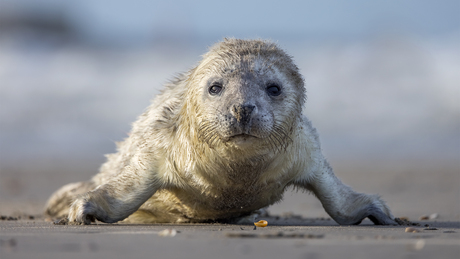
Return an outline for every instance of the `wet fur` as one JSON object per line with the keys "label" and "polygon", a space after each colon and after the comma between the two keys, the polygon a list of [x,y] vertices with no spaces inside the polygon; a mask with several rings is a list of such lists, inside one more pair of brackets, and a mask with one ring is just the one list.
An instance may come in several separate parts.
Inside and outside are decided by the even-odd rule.
{"label": "wet fur", "polygon": [[[89,224],[96,219],[108,223],[120,221],[135,223],[231,221],[247,216],[280,200],[286,188],[293,186],[313,192],[322,203],[327,213],[340,224],[358,224],[367,216],[377,224],[395,224],[390,211],[378,196],[357,193],[337,179],[322,154],[317,133],[309,121],[301,112],[305,99],[305,91],[302,77],[289,55],[269,41],[226,39],[211,48],[196,67],[167,84],[161,94],[156,97],[149,108],[136,121],[128,138],[117,144],[117,153],[107,155],[107,161],[90,181],[64,186],[49,198],[46,210],[47,215],[53,218],[67,216],[70,222]],[[225,92],[219,96],[210,96],[206,89],[216,80],[225,85]],[[266,95],[265,85],[274,83],[282,86],[282,94],[278,97]],[[242,108],[248,105],[255,107],[251,114]]]}

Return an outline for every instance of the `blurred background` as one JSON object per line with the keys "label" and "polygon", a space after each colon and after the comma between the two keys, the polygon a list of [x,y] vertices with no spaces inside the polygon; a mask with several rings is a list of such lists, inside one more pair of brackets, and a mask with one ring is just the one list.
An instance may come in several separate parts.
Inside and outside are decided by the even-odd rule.
{"label": "blurred background", "polygon": [[[106,154],[115,151],[114,142],[125,138],[131,124],[143,111],[165,83],[177,73],[191,69],[212,44],[226,37],[272,39],[293,56],[305,78],[308,98],[304,111],[320,132],[324,152],[342,180],[359,191],[382,194],[397,216],[417,217],[423,213],[438,213],[446,218],[460,219],[460,14],[460,0],[406,0],[394,1],[374,0],[276,1],[270,0],[258,1],[238,0],[222,2],[207,0],[183,1],[105,0],[1,0],[0,5],[0,213],[24,212],[38,214],[51,193],[66,183],[86,180],[96,173]],[[327,216],[317,200],[304,194],[287,193],[285,201],[272,207],[272,213],[292,212],[309,217]]]}

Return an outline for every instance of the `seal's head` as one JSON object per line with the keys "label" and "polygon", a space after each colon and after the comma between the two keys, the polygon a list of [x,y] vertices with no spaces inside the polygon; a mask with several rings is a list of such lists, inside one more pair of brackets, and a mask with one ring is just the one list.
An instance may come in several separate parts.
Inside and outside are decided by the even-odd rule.
{"label": "seal's head", "polygon": [[305,98],[305,92],[303,79],[291,57],[273,43],[259,40],[248,40],[227,39],[213,46],[200,63],[192,72],[189,83],[190,87],[189,91],[195,92],[191,95],[197,98],[189,107],[195,107],[194,115],[197,117],[198,137],[212,148],[222,146],[246,150],[256,148],[262,148],[266,150],[279,150],[285,148],[289,144],[290,136],[292,129],[298,120]]}

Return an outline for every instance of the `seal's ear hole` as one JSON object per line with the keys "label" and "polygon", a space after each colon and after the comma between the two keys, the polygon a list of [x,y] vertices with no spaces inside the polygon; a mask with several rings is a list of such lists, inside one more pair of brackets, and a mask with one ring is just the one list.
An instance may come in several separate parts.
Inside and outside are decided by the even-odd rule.
{"label": "seal's ear hole", "polygon": [[212,95],[218,95],[222,90],[222,85],[221,85],[218,83],[213,83],[208,89],[209,94]]}
{"label": "seal's ear hole", "polygon": [[279,85],[272,83],[268,84],[268,85],[266,89],[267,93],[271,96],[278,96],[280,95],[282,91],[281,92],[281,87]]}

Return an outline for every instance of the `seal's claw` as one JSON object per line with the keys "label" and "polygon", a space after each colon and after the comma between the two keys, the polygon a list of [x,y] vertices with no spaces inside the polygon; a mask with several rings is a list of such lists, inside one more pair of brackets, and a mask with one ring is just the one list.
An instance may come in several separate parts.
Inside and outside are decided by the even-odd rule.
{"label": "seal's claw", "polygon": [[69,214],[68,216],[69,224],[83,224],[88,225],[95,221],[96,219],[100,218],[104,218],[103,214],[106,214],[98,205],[89,199],[89,194],[88,193],[74,201],[70,208]]}
{"label": "seal's claw", "polygon": [[398,225],[398,223],[393,218],[386,214],[381,210],[377,208],[373,210],[372,210],[371,214],[367,216],[375,225]]}

